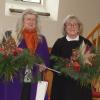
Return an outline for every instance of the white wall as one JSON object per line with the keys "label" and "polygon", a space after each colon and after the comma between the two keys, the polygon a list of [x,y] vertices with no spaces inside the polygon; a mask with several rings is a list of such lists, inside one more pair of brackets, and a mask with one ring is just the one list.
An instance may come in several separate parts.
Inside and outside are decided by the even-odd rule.
{"label": "white wall", "polygon": [[0,16],[4,16],[5,6],[5,0],[0,0]]}
{"label": "white wall", "polygon": [[58,19],[58,15],[59,5],[59,0],[46,0],[46,7],[49,12],[50,12],[51,18],[54,18],[52,19],[56,20]]}
{"label": "white wall", "polygon": [[[46,16],[40,17],[41,30],[41,34],[42,33],[46,36],[49,47],[53,47],[52,46],[57,38],[60,37],[61,37],[62,23],[62,22],[66,15],[71,14],[73,14],[77,16],[82,21],[84,25],[84,33],[88,33],[97,23],[100,23],[100,15],[99,11],[100,7],[100,0],[60,0],[59,5],[60,5],[59,12],[58,20],[56,21],[51,20],[49,17],[44,17]],[[15,27],[17,19],[18,19],[18,16],[4,16],[5,6],[4,8],[5,2],[4,0],[0,0],[0,31],[4,26],[4,30],[9,29],[13,29]],[[1,32],[0,32],[1,35],[3,33]]]}
{"label": "white wall", "polygon": [[100,0],[60,0],[60,9],[59,13],[60,11],[59,15],[59,19],[62,20],[63,20],[63,19],[66,15],[71,14],[76,15],[82,22],[84,26],[84,32],[85,34],[91,31],[92,28],[98,23],[100,23],[100,12],[99,14],[100,10],[99,12],[100,8]]}

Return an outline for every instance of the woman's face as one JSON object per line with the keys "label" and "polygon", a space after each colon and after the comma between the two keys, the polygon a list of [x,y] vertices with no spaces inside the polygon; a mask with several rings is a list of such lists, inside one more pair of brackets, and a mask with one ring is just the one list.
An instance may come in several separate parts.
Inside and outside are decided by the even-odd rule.
{"label": "woman's face", "polygon": [[74,37],[76,37],[79,33],[79,25],[77,21],[78,20],[72,19],[70,19],[67,23],[66,21],[65,28],[66,34],[73,38]]}
{"label": "woman's face", "polygon": [[36,20],[36,16],[31,14],[28,14],[24,16],[24,29],[30,30],[30,31],[36,28],[36,22],[37,24]]}

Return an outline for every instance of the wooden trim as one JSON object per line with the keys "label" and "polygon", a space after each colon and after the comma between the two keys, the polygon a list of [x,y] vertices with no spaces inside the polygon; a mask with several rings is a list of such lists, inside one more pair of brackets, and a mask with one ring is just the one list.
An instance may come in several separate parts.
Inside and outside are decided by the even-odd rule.
{"label": "wooden trim", "polygon": [[50,55],[52,48],[52,47],[48,47],[49,53]]}
{"label": "wooden trim", "polygon": [[[25,10],[22,9],[19,9],[9,8],[9,11],[12,13],[21,13]],[[50,16],[50,13],[42,12],[38,12],[36,11],[37,14],[43,16]]]}
{"label": "wooden trim", "polygon": [[89,33],[88,34],[87,38],[89,39],[89,38],[93,36],[96,31],[100,29],[100,23],[98,24],[97,24],[95,28]]}
{"label": "wooden trim", "polygon": [[49,98],[51,95],[52,88],[53,76],[53,72],[49,70],[45,70],[43,73],[43,76],[44,80],[48,82],[47,94]]}

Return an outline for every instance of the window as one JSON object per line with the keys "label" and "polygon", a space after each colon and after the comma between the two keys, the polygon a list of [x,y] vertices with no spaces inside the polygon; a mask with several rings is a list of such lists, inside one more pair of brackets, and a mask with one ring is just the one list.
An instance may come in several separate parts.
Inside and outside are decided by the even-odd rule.
{"label": "window", "polygon": [[41,3],[41,0],[22,0],[20,1],[30,2],[37,3]]}

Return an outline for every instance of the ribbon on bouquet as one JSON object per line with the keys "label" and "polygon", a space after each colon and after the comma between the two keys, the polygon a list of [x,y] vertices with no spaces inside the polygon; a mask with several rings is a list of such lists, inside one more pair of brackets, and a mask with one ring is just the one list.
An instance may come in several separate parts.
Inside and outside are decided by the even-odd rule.
{"label": "ribbon on bouquet", "polygon": [[46,93],[48,85],[48,82],[46,81],[39,81],[37,85],[36,98],[35,100],[44,100],[45,98]]}
{"label": "ribbon on bouquet", "polygon": [[[48,85],[48,82],[46,81],[38,81],[36,95],[36,99],[34,100],[44,100],[45,98],[46,93]],[[48,67],[45,69],[50,70],[59,74],[62,73],[54,69],[52,69]]]}

